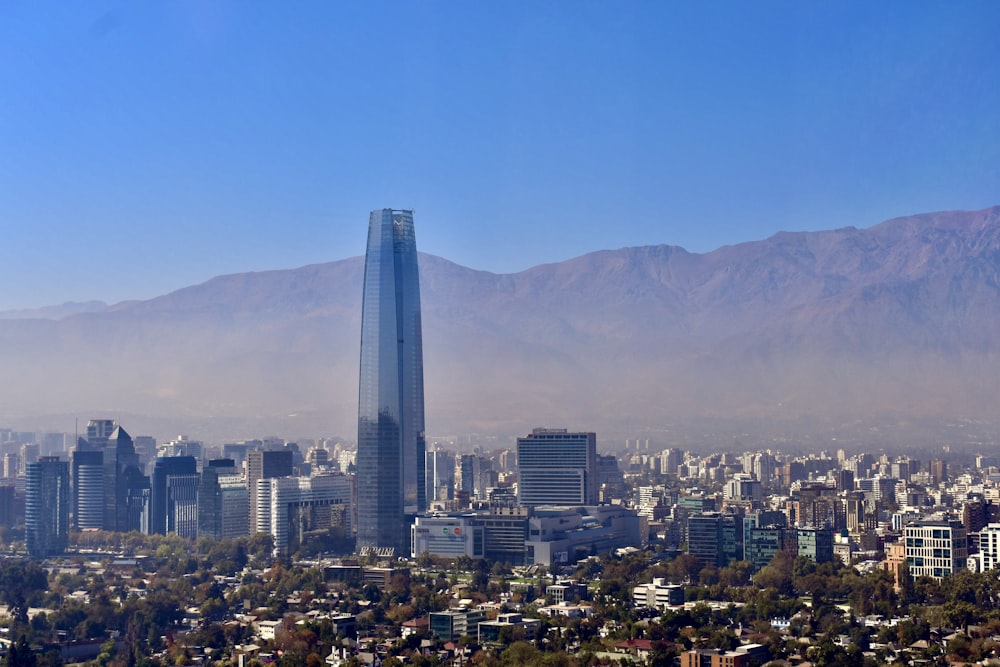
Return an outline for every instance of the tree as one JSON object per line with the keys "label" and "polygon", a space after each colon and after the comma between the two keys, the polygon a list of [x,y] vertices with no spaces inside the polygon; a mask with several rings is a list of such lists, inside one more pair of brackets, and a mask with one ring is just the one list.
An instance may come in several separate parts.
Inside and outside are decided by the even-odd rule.
{"label": "tree", "polygon": [[25,635],[21,635],[19,639],[16,643],[11,645],[7,656],[6,667],[37,667],[37,660],[35,655],[29,644]]}
{"label": "tree", "polygon": [[759,571],[754,578],[754,582],[762,588],[773,588],[783,595],[792,595],[793,591],[792,581],[793,575],[793,559],[787,551],[779,551],[772,559],[770,564]]}
{"label": "tree", "polygon": [[46,591],[48,584],[48,578],[46,570],[33,561],[21,560],[17,561],[0,561],[0,598],[9,608],[10,614],[16,624],[26,624],[28,620],[28,613],[29,603],[38,598]]}

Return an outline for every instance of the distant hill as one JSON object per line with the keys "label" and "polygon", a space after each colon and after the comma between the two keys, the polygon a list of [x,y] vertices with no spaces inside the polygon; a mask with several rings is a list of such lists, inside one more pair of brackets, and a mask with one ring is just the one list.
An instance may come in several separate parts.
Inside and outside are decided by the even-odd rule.
{"label": "distant hill", "polygon": [[96,312],[106,308],[107,304],[101,301],[90,301],[86,302],[67,302],[60,305],[31,309],[24,309],[0,311],[0,320],[7,319],[58,319],[85,312]]}
{"label": "distant hill", "polygon": [[[538,425],[565,426],[613,434],[667,430],[679,422],[720,418],[768,421],[951,418],[997,419],[1000,401],[1000,209],[971,212],[943,212],[894,219],[870,228],[780,234],[698,255],[667,245],[602,251],[509,275],[476,271],[434,256],[420,255],[428,427],[431,435],[522,433]],[[60,318],[0,319],[0,362],[6,381],[0,389],[0,422],[30,415],[150,415],[177,424],[177,431],[245,437],[264,434],[353,436],[356,405],[363,258],[357,257],[298,269],[222,276],[151,300],[125,303]]]}

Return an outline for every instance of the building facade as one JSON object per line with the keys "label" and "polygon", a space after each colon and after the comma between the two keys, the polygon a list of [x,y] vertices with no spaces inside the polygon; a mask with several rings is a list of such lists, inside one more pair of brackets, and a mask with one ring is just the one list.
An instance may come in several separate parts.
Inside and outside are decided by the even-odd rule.
{"label": "building facade", "polygon": [[160,457],[155,460],[153,469],[149,532],[155,534],[175,533],[183,537],[193,538],[197,536],[199,475],[195,458],[190,456],[178,456],[176,457]]}
{"label": "building facade", "polygon": [[26,544],[29,555],[33,558],[41,558],[61,554],[67,546],[69,527],[70,479],[68,462],[60,461],[58,457],[43,457],[37,461],[28,464],[26,472],[25,511]]}
{"label": "building facade", "polygon": [[294,552],[303,542],[307,533],[339,527],[349,534],[353,488],[351,477],[340,473],[330,473],[309,477],[287,477],[258,480],[257,532],[270,534],[273,538],[275,555],[286,555]]}
{"label": "building facade", "polygon": [[925,575],[938,579],[956,572],[967,567],[968,555],[967,533],[963,524],[956,520],[924,520],[911,522],[905,525],[903,531],[906,561],[910,574],[915,578]]}
{"label": "building facade", "polygon": [[569,432],[565,429],[534,429],[531,434],[517,440],[518,475],[518,503],[525,506],[554,505],[560,506],[575,505],[595,505],[599,503],[598,488],[596,434],[592,432]]}
{"label": "building facade", "polygon": [[425,453],[422,336],[418,264],[412,211],[383,209],[371,212],[365,263],[361,337],[358,436],[358,548],[390,548],[401,554],[409,550],[409,533],[405,515],[423,511],[426,507]]}
{"label": "building facade", "polygon": [[86,440],[81,440],[72,456],[73,510],[73,522],[77,530],[100,530],[104,524],[104,475],[103,452],[87,449]]}
{"label": "building facade", "polygon": [[246,452],[247,487],[249,491],[250,517],[250,532],[254,533],[257,522],[257,492],[259,480],[291,476],[294,470],[293,452],[285,449],[269,450],[254,449]]}

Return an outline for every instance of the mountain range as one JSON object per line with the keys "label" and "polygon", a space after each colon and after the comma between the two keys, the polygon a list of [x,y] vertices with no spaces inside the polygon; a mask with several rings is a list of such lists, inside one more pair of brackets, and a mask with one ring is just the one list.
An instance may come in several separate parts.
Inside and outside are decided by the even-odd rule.
{"label": "mountain range", "polygon": [[[719,420],[835,426],[848,424],[945,422],[994,426],[1000,406],[1000,206],[984,210],[929,213],[890,220],[869,228],[790,233],[697,254],[667,245],[606,250],[512,274],[477,271],[431,255],[420,255],[428,435],[476,441],[528,432],[536,425],[594,430],[610,439],[653,435],[660,445]],[[149,300],[107,305],[93,302],[0,315],[0,362],[6,381],[0,387],[0,422],[29,423],[40,429],[71,430],[73,417],[133,418],[133,432],[188,433],[195,437],[236,439],[276,433],[291,436],[353,435],[356,412],[363,257],[291,269],[226,275]]]}

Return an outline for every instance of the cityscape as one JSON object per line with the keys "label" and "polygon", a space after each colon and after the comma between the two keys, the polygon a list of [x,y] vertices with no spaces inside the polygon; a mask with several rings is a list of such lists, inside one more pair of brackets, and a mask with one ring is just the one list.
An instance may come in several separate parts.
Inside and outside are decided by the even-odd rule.
{"label": "cityscape", "polygon": [[411,1],[260,3],[201,0],[163,3],[0,3],[0,667],[1000,667],[1000,3],[673,2],[660,0]]}
{"label": "cityscape", "polygon": [[[994,657],[1000,642],[1000,458],[986,446],[973,459],[944,445],[928,460],[904,453],[759,451],[694,453],[637,438],[599,451],[598,433],[537,426],[506,447],[463,452],[425,436],[420,282],[413,210],[378,209],[370,215],[364,279],[357,441],[286,441],[278,436],[213,445],[181,436],[168,442],[130,433],[113,419],[92,418],[78,435],[1,430],[0,535],[7,549],[3,561],[6,664],[234,664],[245,665],[528,664],[741,666],[771,664],[912,664]],[[135,615],[155,594],[161,602],[181,588],[194,595],[194,607],[180,598],[140,627]],[[91,619],[95,594],[105,608],[103,621]]]}

